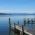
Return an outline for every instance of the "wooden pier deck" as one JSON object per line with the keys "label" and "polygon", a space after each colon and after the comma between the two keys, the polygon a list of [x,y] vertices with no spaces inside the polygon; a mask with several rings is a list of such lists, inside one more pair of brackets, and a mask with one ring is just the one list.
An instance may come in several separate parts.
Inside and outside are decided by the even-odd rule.
{"label": "wooden pier deck", "polygon": [[[28,31],[26,30],[28,29],[24,29],[24,27],[22,31],[22,27],[18,25],[15,26],[15,32],[17,29],[20,33],[20,35],[24,35],[23,32],[29,35],[32,35],[32,33]],[[14,27],[13,25],[13,29],[14,31]]]}
{"label": "wooden pier deck", "polygon": [[[19,35],[24,35],[25,34],[30,35],[34,35],[32,34],[33,32],[32,33],[29,31],[27,31],[26,27],[25,29],[23,25],[21,26],[20,26],[18,21],[18,24],[15,24],[14,22],[14,26],[11,26],[10,19],[9,17],[9,35],[10,35],[10,32],[13,31],[19,33]],[[12,27],[12,28],[11,29],[11,27]]]}

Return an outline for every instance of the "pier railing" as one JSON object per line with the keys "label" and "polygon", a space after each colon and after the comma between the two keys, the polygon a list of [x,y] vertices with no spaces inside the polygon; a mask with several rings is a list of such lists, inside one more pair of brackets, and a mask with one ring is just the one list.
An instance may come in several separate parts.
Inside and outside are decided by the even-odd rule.
{"label": "pier railing", "polygon": [[24,26],[27,26],[25,25],[30,26],[31,24],[32,30],[34,26],[35,28],[35,18],[30,19],[28,18],[29,19],[24,19]]}
{"label": "pier railing", "polygon": [[[15,30],[16,26],[19,26],[21,29],[22,27],[22,32],[24,31],[24,27],[25,27],[27,23],[29,27],[29,24],[31,24],[32,26],[31,25],[32,29],[33,29],[32,25],[33,26],[34,23],[35,25],[35,19],[33,20],[32,18],[31,20],[27,19],[28,20],[24,19],[24,25],[21,25],[21,27],[18,20],[18,24],[17,25],[14,21],[14,26],[13,26]],[[11,29],[10,17],[9,19],[9,35],[10,35]]]}

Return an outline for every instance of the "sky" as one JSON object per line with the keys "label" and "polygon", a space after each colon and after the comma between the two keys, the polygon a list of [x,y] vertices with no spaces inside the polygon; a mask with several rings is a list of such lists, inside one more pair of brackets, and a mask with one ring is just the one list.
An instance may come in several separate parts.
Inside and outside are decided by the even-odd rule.
{"label": "sky", "polygon": [[0,13],[35,13],[35,0],[0,0]]}

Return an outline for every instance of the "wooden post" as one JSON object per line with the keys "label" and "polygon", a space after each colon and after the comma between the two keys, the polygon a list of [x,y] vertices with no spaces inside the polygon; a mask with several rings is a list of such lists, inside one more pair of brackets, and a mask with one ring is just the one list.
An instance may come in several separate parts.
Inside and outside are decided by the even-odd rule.
{"label": "wooden post", "polygon": [[10,18],[9,19],[9,35],[10,35],[11,31],[11,29]]}
{"label": "wooden post", "polygon": [[22,35],[24,34],[24,28],[22,24]]}
{"label": "wooden post", "polygon": [[24,27],[26,24],[26,19],[24,19]]}
{"label": "wooden post", "polygon": [[19,22],[18,20],[18,24],[19,26]]}
{"label": "wooden post", "polygon": [[29,27],[30,22],[29,17],[27,23],[28,25]]}
{"label": "wooden post", "polygon": [[33,19],[31,19],[32,27],[33,30]]}
{"label": "wooden post", "polygon": [[23,33],[24,32],[20,31],[20,35],[23,35]]}
{"label": "wooden post", "polygon": [[22,24],[22,31],[20,31],[20,35],[24,35],[24,31],[23,26]]}
{"label": "wooden post", "polygon": [[14,24],[14,35],[15,35],[15,22]]}
{"label": "wooden post", "polygon": [[15,22],[14,24],[14,30],[15,28]]}

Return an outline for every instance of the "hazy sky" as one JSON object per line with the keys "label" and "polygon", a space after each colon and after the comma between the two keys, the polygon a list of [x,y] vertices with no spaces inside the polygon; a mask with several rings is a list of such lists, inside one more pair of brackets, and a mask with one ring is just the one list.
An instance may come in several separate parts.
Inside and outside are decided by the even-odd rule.
{"label": "hazy sky", "polygon": [[0,13],[35,13],[35,0],[0,0]]}

